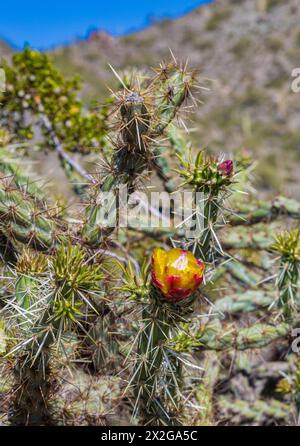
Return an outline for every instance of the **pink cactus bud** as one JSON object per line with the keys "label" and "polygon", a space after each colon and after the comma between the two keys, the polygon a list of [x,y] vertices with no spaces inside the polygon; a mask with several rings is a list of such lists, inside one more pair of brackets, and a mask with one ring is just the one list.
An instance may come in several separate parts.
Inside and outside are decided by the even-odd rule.
{"label": "pink cactus bud", "polygon": [[233,171],[233,161],[231,160],[226,160],[224,161],[218,165],[218,169],[221,174],[229,177],[230,176],[232,175]]}

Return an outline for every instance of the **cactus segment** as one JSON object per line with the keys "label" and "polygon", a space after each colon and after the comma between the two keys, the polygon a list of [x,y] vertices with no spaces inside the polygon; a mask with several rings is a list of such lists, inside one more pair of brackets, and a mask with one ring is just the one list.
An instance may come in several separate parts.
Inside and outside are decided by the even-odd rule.
{"label": "cactus segment", "polygon": [[188,351],[191,349],[195,351],[210,350],[222,351],[231,349],[238,350],[243,350],[261,348],[266,346],[275,341],[288,338],[291,334],[291,328],[289,324],[283,323],[275,325],[263,324],[258,324],[245,328],[240,329],[233,326],[223,327],[217,319],[202,326],[193,336],[183,332],[173,339],[171,345],[177,351]]}

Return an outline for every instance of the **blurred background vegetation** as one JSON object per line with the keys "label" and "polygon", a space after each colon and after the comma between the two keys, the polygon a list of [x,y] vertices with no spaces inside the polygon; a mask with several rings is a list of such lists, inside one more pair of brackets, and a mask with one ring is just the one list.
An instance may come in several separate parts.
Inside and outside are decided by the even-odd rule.
{"label": "blurred background vegetation", "polygon": [[[232,153],[241,148],[247,148],[258,161],[256,172],[256,185],[266,197],[271,190],[299,198],[300,146],[300,94],[291,92],[292,70],[299,65],[300,45],[300,6],[297,0],[278,1],[274,0],[219,0],[211,4],[199,7],[179,19],[154,21],[144,30],[116,38],[101,30],[91,32],[86,39],[78,40],[68,45],[58,47],[48,52],[56,65],[65,75],[79,74],[83,80],[82,99],[87,102],[94,101],[102,102],[110,95],[107,86],[114,87],[118,82],[108,65],[112,64],[117,71],[136,67],[155,66],[160,59],[169,56],[169,48],[179,59],[188,59],[190,65],[199,70],[200,75],[209,90],[202,92],[203,105],[185,122],[191,130],[191,137],[197,147],[207,147],[210,151]],[[12,55],[13,50],[6,43],[0,42],[0,56]]]}

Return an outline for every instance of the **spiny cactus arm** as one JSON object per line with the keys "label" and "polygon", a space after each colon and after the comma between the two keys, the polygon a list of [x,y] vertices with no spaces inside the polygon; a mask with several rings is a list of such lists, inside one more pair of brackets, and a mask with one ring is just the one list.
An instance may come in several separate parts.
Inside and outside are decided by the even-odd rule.
{"label": "spiny cactus arm", "polygon": [[[276,325],[264,324],[259,323],[246,328],[238,328],[233,325],[222,326],[219,320],[214,320],[202,326],[195,334],[191,335],[183,331],[175,338],[171,342],[172,347],[177,351],[199,351],[208,350],[225,351],[230,349],[241,350],[253,349],[265,347],[274,341],[288,339],[291,334],[291,325],[285,323],[281,323]],[[294,327],[300,321],[294,321]]]}
{"label": "spiny cactus arm", "polygon": [[150,122],[152,118],[148,103],[149,100],[147,92],[135,91],[129,91],[126,87],[123,90],[115,93],[115,119],[116,135],[114,141],[114,152],[110,163],[110,167],[108,173],[101,186],[101,191],[107,191],[112,190],[120,184],[128,184],[128,188],[133,187],[137,178],[143,171],[149,167],[151,152],[149,147],[151,143],[149,139],[149,130]]}
{"label": "spiny cactus arm", "polygon": [[300,218],[300,202],[294,199],[292,199],[282,196],[278,196],[273,202],[273,206],[277,211],[279,213],[283,215],[287,215],[293,218],[298,219]]}
{"label": "spiny cactus arm", "polygon": [[[118,289],[128,294],[127,301],[134,300],[136,304],[135,312],[141,310],[142,317],[134,313],[134,319],[143,322],[138,325],[137,336],[134,343],[136,348],[133,372],[128,386],[132,389],[135,401],[134,414],[138,414],[144,422],[160,425],[176,425],[181,424],[179,420],[181,395],[180,390],[182,382],[182,364],[178,355],[169,349],[168,342],[171,333],[177,330],[178,322],[188,310],[188,304],[186,300],[181,306],[172,301],[171,297],[168,299],[163,297],[162,293],[149,282],[149,264],[144,264],[140,275],[136,276],[132,266],[124,270],[123,286]],[[195,270],[191,271],[191,267],[198,268],[196,272],[203,273],[203,269],[189,252],[188,256],[190,268],[188,272],[191,277],[191,286],[197,286],[197,282],[194,277]],[[161,255],[158,249],[152,262],[156,269],[161,267],[157,264]],[[175,250],[172,255],[180,255],[181,250]],[[192,298],[188,298],[189,304]]]}
{"label": "spiny cactus arm", "polygon": [[[104,202],[103,193],[94,189],[91,192],[89,198],[89,202],[86,207],[84,217],[83,228],[82,226],[81,237],[83,243],[93,248],[99,249],[105,237],[113,232],[117,224],[116,203],[116,198],[113,192],[110,192],[110,204],[106,203],[104,207]],[[112,210],[111,219],[111,223],[106,217],[106,211],[108,211]]]}
{"label": "spiny cactus arm", "polygon": [[[46,250],[51,248],[60,239],[64,223],[57,218],[55,210],[46,205],[45,194],[35,181],[31,181],[28,177],[23,174],[20,163],[16,158],[13,153],[9,152],[9,149],[0,149],[0,219],[0,230],[2,234],[3,248],[5,249],[14,241],[34,246],[39,250]],[[4,244],[6,238],[8,243]]]}
{"label": "spiny cactus arm", "polygon": [[[195,77],[194,73],[189,73],[185,67],[181,67],[176,63],[172,62],[166,66],[162,66],[157,70],[158,74],[150,82],[149,86],[144,91],[138,90],[128,90],[121,94],[119,102],[119,109],[121,117],[121,130],[120,135],[125,147],[120,146],[114,161],[115,168],[115,173],[118,177],[125,173],[130,176],[137,174],[145,169],[153,157],[153,152],[147,161],[147,154],[142,152],[149,151],[149,146],[154,144],[158,136],[161,136],[165,130],[175,117],[185,101],[190,95],[191,90],[195,82]],[[154,145],[154,157],[157,161],[157,152],[155,155],[155,143]],[[127,178],[126,182],[131,179]]]}
{"label": "spiny cactus arm", "polygon": [[39,200],[45,200],[45,194],[39,186],[37,181],[29,179],[28,175],[24,175],[24,161],[19,157],[20,155],[16,153],[16,149],[20,148],[23,146],[13,145],[9,145],[4,148],[0,148],[0,178],[7,178],[7,181],[12,180],[20,191],[23,191],[35,198]]}
{"label": "spiny cactus arm", "polygon": [[53,215],[53,210],[43,206],[40,202],[36,201],[29,195],[21,191],[13,184],[8,183],[4,180],[0,180],[0,230],[9,240],[19,242],[43,251],[50,249],[58,243],[64,238],[62,222]]}
{"label": "spiny cactus arm", "polygon": [[[288,400],[291,404],[291,410],[294,405],[293,416],[294,419],[298,419],[300,412],[300,358],[299,354],[295,350],[293,355],[289,355],[288,361],[284,362],[283,366],[280,367],[280,375],[284,377],[277,381],[276,389],[277,393],[289,398]],[[277,372],[277,379],[278,377],[278,370]]]}
{"label": "spiny cactus arm", "polygon": [[[114,176],[109,176],[102,187],[95,182],[91,186],[87,205],[85,211],[85,216],[82,231],[82,241],[93,248],[98,250],[104,238],[108,236],[118,227],[119,215],[118,211],[120,202],[113,189],[116,184]],[[152,206],[141,196],[136,195],[135,199],[136,203],[147,209],[150,215],[162,221],[166,219],[159,210]],[[149,223],[148,218],[143,225],[142,218],[140,221],[142,228],[137,227],[131,224],[130,217],[127,222],[127,226],[135,231],[140,231],[156,238],[160,233],[148,227]],[[165,236],[175,235],[173,230],[166,229],[164,233]],[[119,192],[123,190],[121,185]],[[124,196],[124,203],[126,200],[126,196]]]}
{"label": "spiny cactus arm", "polygon": [[193,423],[193,425],[206,426],[212,426],[214,423],[214,408],[215,404],[214,399],[214,388],[217,383],[219,376],[221,367],[220,366],[220,362],[217,353],[212,351],[206,351],[203,362],[203,370],[201,378],[201,382],[196,391],[196,398],[199,405],[201,409],[198,412],[196,420]]}
{"label": "spiny cactus arm", "polygon": [[184,180],[182,186],[189,186],[198,194],[197,205],[194,210],[194,218],[201,222],[198,228],[198,232],[191,241],[187,240],[185,245],[199,258],[203,259],[207,262],[214,262],[216,255],[224,254],[222,247],[216,233],[215,227],[220,215],[224,210],[224,202],[231,194],[230,186],[234,183],[234,168],[232,160],[225,160],[219,157],[213,157],[200,150],[196,156],[190,149],[185,157],[178,156],[181,163],[181,168],[177,171]]}
{"label": "spiny cactus arm", "polygon": [[131,425],[130,420],[129,406],[123,404],[124,395],[123,382],[122,378],[115,372],[114,376],[107,374],[87,374],[81,367],[77,367],[74,371],[72,368],[72,374],[67,370],[60,373],[60,376],[63,376],[60,387],[54,398],[49,402],[51,406],[52,422],[55,426],[62,424],[61,419],[64,426],[76,426],[80,425],[90,426],[91,424],[99,426],[104,424],[109,425]]}
{"label": "spiny cactus arm", "polygon": [[249,421],[261,424],[271,419],[277,421],[285,419],[289,414],[292,415],[291,405],[271,398],[269,401],[257,400],[252,403],[240,400],[230,401],[225,398],[221,398],[218,402],[218,406],[220,409],[222,415],[225,419],[229,419],[235,423],[240,424]]}
{"label": "spiny cactus arm", "polygon": [[15,300],[11,302],[8,298],[7,306],[14,314],[16,306],[20,306],[17,315],[21,332],[19,343],[9,351],[8,356],[17,356],[17,365],[15,369],[16,389],[14,396],[14,409],[12,413],[12,418],[15,423],[23,423],[28,418],[31,424],[40,424],[45,422],[50,415],[48,405],[50,385],[50,371],[52,352],[51,347],[56,346],[56,351],[64,352],[64,336],[80,332],[87,333],[83,325],[96,313],[92,301],[99,301],[101,294],[99,285],[103,276],[100,272],[100,265],[86,264],[86,252],[78,246],[74,247],[69,244],[66,248],[63,244],[57,251],[55,257],[44,257],[31,251],[25,251],[20,258],[17,265],[18,269]]}
{"label": "spiny cactus arm", "polygon": [[[151,305],[143,311],[143,320],[144,328],[140,333],[137,346],[138,354],[135,367],[134,380],[132,384],[136,400],[137,405],[144,422],[153,424],[162,423],[168,425],[179,424],[170,415],[166,409],[158,394],[159,382],[162,378],[161,373],[161,368],[166,358],[167,352],[164,346],[168,337],[168,333],[170,329],[170,323],[165,311],[157,306],[153,309]],[[176,375],[173,375],[173,382]],[[171,363],[169,362],[171,368]]]}
{"label": "spiny cactus arm", "polygon": [[116,149],[111,161],[111,167],[100,185],[95,184],[91,191],[89,202],[86,208],[85,221],[82,232],[82,236],[84,241],[94,247],[98,247],[102,240],[104,235],[108,235],[113,231],[116,226],[116,221],[110,228],[107,222],[104,226],[103,198],[103,194],[112,192],[111,201],[113,206],[118,204],[115,197],[117,186],[127,185],[129,192],[133,192],[137,178],[149,165],[149,152],[148,143],[146,137],[149,131],[149,122],[150,118],[144,96],[135,92],[129,92],[126,90],[117,95],[117,123],[119,130],[116,142]]}
{"label": "spiny cactus arm", "polygon": [[[40,281],[47,269],[47,257],[41,253],[37,253],[27,249],[23,249],[20,255],[18,255],[18,259],[15,268],[15,298],[17,306],[26,312],[33,306],[36,301],[39,294]],[[20,319],[25,318],[23,313]],[[30,315],[27,321],[30,322]],[[27,326],[29,324],[25,322]]]}
{"label": "spiny cactus arm", "polygon": [[280,196],[272,201],[252,201],[248,203],[239,203],[238,208],[235,213],[231,213],[228,217],[229,223],[232,225],[251,225],[264,220],[269,221],[274,219],[281,215],[288,216],[296,219],[300,219],[300,202],[294,199],[290,199],[282,196]]}
{"label": "spiny cactus arm", "polygon": [[[157,140],[174,118],[185,100],[189,97],[191,88],[194,81],[194,75],[172,63],[166,71],[160,73],[153,79],[145,90],[130,91],[127,87],[122,91],[115,93],[115,123],[116,127],[115,152],[112,158],[108,172],[101,185],[99,193],[101,198],[96,197],[96,202],[90,204],[87,208],[87,217],[88,223],[83,226],[83,237],[92,242],[96,247],[102,239],[101,216],[102,211],[101,194],[105,192],[114,191],[119,185],[126,185],[130,194],[134,191],[137,179],[149,168],[153,165],[153,157]],[[108,233],[113,232],[112,228]],[[172,85],[172,91],[169,90]]]}
{"label": "spiny cactus arm", "polygon": [[[0,177],[0,219],[1,249],[2,255],[9,255],[13,261],[13,254],[11,250],[14,247],[12,242],[17,242],[40,251],[49,251],[53,248],[66,243],[71,239],[71,231],[68,223],[59,216],[57,210],[55,210],[42,199],[43,193],[38,190],[37,195],[36,192],[37,187],[33,184],[32,188],[28,187],[31,193],[27,192],[27,186],[31,184],[27,178],[17,175]],[[103,210],[101,206],[95,207],[91,205],[86,212],[85,222],[81,236],[75,237],[76,240],[86,245],[99,247],[99,245],[103,239],[103,224],[99,225],[97,218],[103,215]]]}
{"label": "spiny cactus arm", "polygon": [[[143,305],[143,323],[137,338],[137,354],[134,372],[131,382],[135,389],[135,398],[137,402],[137,407],[140,411],[145,421],[160,425],[177,425],[182,423],[179,419],[181,396],[180,389],[183,383],[182,362],[180,357],[168,345],[173,332],[177,332],[179,323],[191,312],[191,303],[195,298],[195,291],[202,281],[205,267],[203,263],[195,258],[192,253],[178,249],[167,251],[160,249],[154,249],[151,264],[151,280],[149,284],[149,267],[142,268],[142,278],[135,278],[133,270],[125,273],[126,279],[123,289],[130,293],[130,297]],[[177,265],[184,265],[183,269]],[[176,275],[176,281],[173,280]]]}
{"label": "spiny cactus arm", "polygon": [[258,250],[266,250],[270,249],[274,241],[273,235],[274,231],[273,227],[269,224],[256,223],[258,224],[251,226],[251,230],[247,227],[241,226],[234,227],[233,229],[228,228],[225,232],[226,235],[219,234],[222,241],[222,244],[226,250],[235,249],[241,249],[248,248]]}
{"label": "spiny cactus arm", "polygon": [[185,153],[190,144],[187,138],[187,132],[177,126],[173,123],[171,123],[167,128],[166,130],[167,136],[172,148],[172,153],[173,155],[177,155],[184,156]]}
{"label": "spiny cactus arm", "polygon": [[16,267],[13,271],[15,282],[14,296],[6,296],[6,311],[10,312],[13,323],[14,334],[19,343],[6,351],[8,356],[14,357],[15,363],[14,369],[15,387],[12,399],[12,405],[9,417],[12,424],[25,424],[29,422],[35,424],[43,424],[46,420],[48,413],[46,402],[48,398],[49,387],[48,378],[49,353],[50,337],[48,332],[44,333],[43,344],[39,337],[41,328],[37,326],[37,319],[42,322],[45,312],[45,299],[41,298],[41,282],[46,279],[42,275],[47,269],[47,262],[46,257],[29,250],[23,250],[22,254],[18,256]]}
{"label": "spiny cactus arm", "polygon": [[[278,231],[278,226],[274,226],[276,222],[265,224],[261,222],[253,223],[249,224],[249,228],[243,225],[247,225],[247,220],[244,221],[232,215],[228,218],[233,221],[234,228],[227,227],[225,231],[221,230],[219,234],[222,246],[226,250],[244,249],[265,250],[269,250],[274,242],[274,233]],[[283,214],[298,219],[297,209],[298,203],[296,200],[291,200],[281,196],[278,202],[278,208],[283,209]],[[160,228],[154,230],[150,228],[145,230],[143,227],[143,232],[156,237],[170,237],[180,239],[184,237],[184,231]],[[248,218],[249,214],[245,213],[242,218]],[[269,208],[269,205],[265,205]]]}
{"label": "spiny cactus arm", "polygon": [[[5,223],[1,223],[1,229],[8,238],[13,241],[19,242],[28,246],[30,246],[37,250],[46,251],[54,247],[57,241],[59,241],[60,237],[58,234],[58,229],[55,224],[50,220],[45,220],[42,222],[47,224],[46,232],[39,224],[39,219],[34,223],[36,224],[28,223],[27,227],[25,227],[21,224],[15,223],[9,221],[6,214],[5,219]],[[0,214],[1,216],[1,209]]]}
{"label": "spiny cactus arm", "polygon": [[269,307],[274,301],[276,297],[272,293],[268,292],[252,290],[248,290],[248,291],[241,293],[234,294],[217,300],[214,304],[213,308],[214,312],[220,313],[221,318],[223,314],[228,315],[240,313],[245,313],[252,312]]}
{"label": "spiny cactus arm", "polygon": [[237,208],[234,213],[231,213],[228,220],[231,225],[250,225],[259,222],[263,220],[272,220],[275,216],[272,211],[273,207],[271,202],[258,202],[252,201],[248,203],[239,203]]}
{"label": "spiny cactus arm", "polygon": [[279,292],[278,306],[282,313],[284,321],[288,322],[292,322],[295,313],[297,314],[299,307],[299,303],[297,300],[297,295],[299,287],[300,267],[300,228],[293,229],[295,230],[286,231],[276,236],[275,242],[270,249],[280,254],[280,265],[277,280],[277,285]]}
{"label": "spiny cactus arm", "polygon": [[166,67],[162,67],[157,78],[158,88],[156,93],[157,99],[157,114],[158,122],[154,127],[152,131],[154,135],[157,134],[162,134],[175,117],[179,109],[187,98],[188,98],[195,83],[195,73],[187,71],[186,67],[179,67],[175,62]]}
{"label": "spiny cactus arm", "polygon": [[[18,171],[16,173],[10,174],[12,170],[6,163],[6,168],[0,176],[0,231],[2,235],[1,242],[3,254],[9,254],[8,248],[11,242],[17,242],[24,244],[40,251],[48,251],[62,243],[67,243],[71,234],[69,224],[58,215],[58,211],[48,205],[44,197],[44,193],[32,182]],[[86,220],[86,226],[96,233],[97,237],[100,235],[102,241],[102,226],[100,233],[98,229],[97,222],[93,221],[94,216],[87,213]],[[93,245],[93,237],[85,237],[83,232],[83,238],[80,242],[87,244]],[[17,169],[13,166],[13,172]],[[9,171],[8,175],[4,172]]]}
{"label": "spiny cactus arm", "polygon": [[240,262],[234,259],[230,261],[229,261],[224,264],[224,268],[229,272],[231,276],[246,287],[252,287],[256,286],[259,281],[261,280],[261,276],[248,269]]}
{"label": "spiny cactus arm", "polygon": [[[51,416],[49,410],[49,401],[51,389],[51,347],[55,344],[59,345],[57,339],[61,336],[62,326],[60,318],[54,320],[52,311],[53,307],[50,302],[46,307],[44,301],[39,309],[39,316],[32,324],[29,317],[37,311],[33,312],[34,304],[27,309],[24,306],[23,313],[19,312],[22,317],[19,317],[22,329],[27,331],[22,341],[14,348],[6,354],[15,359],[14,375],[15,381],[15,386],[10,414],[10,421],[15,425],[43,425],[49,423]],[[27,308],[29,293],[23,289],[21,293],[22,298],[25,297],[23,303]],[[34,288],[34,278],[28,278],[27,283],[28,289]],[[36,288],[34,296],[37,300]],[[30,298],[34,297],[30,294]]]}

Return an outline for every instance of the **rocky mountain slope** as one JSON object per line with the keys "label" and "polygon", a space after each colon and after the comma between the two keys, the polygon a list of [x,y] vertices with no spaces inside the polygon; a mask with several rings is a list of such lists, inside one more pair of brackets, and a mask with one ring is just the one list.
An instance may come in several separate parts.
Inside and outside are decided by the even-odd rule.
{"label": "rocky mountain slope", "polygon": [[13,52],[9,45],[5,42],[0,40],[0,57],[9,57],[12,53]]}
{"label": "rocky mountain slope", "polygon": [[197,9],[177,20],[166,20],[155,23],[145,30],[117,39],[101,31],[92,33],[89,38],[55,50],[51,54],[57,65],[67,74],[79,73],[84,79],[83,93],[87,99],[103,99],[108,93],[105,85],[112,85],[116,81],[107,63],[112,64],[116,70],[136,67],[155,66],[162,58],[169,57],[169,47],[179,59],[189,59],[189,64],[198,70],[203,83],[210,91],[201,91],[198,96],[203,102],[189,126],[197,129],[191,135],[196,146],[205,146],[215,151],[234,152],[237,148],[246,147],[252,151],[259,161],[257,169],[258,185],[266,191],[272,188],[300,197],[300,189],[297,183],[300,172],[300,94],[291,92],[292,70],[300,64],[300,0],[218,0],[211,4]]}

